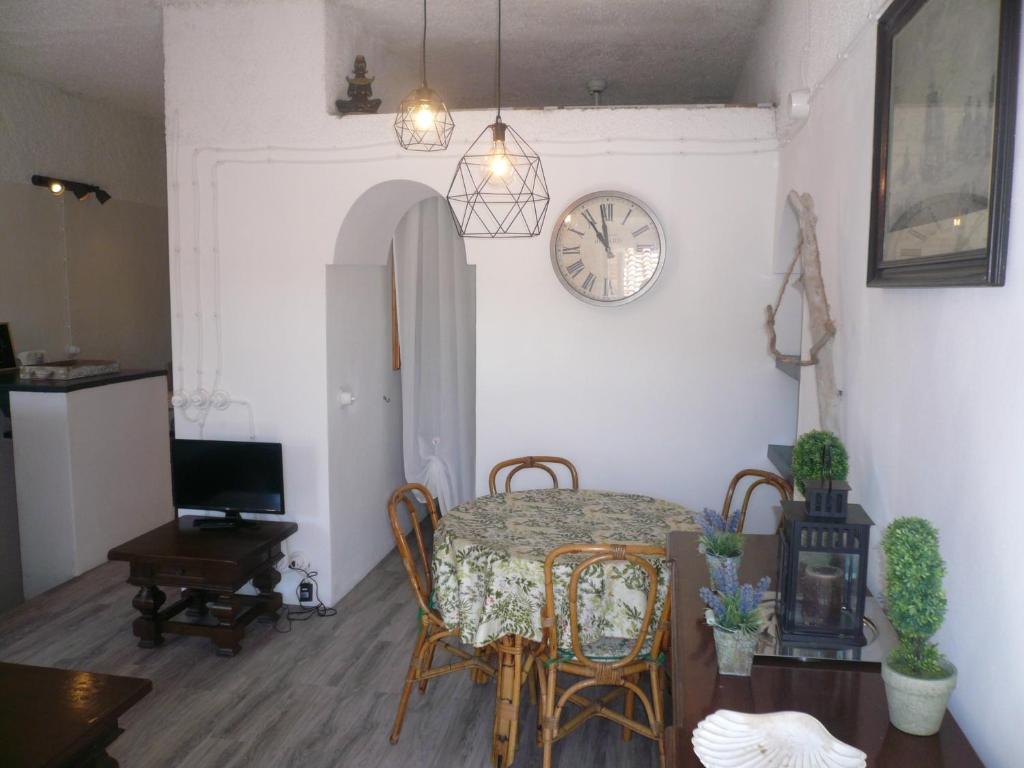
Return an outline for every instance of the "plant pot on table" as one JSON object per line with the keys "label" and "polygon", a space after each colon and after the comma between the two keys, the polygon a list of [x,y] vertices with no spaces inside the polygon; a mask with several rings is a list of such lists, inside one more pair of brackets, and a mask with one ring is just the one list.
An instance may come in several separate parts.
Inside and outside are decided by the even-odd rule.
{"label": "plant pot on table", "polygon": [[884,681],[891,724],[899,730],[917,736],[932,736],[940,730],[950,697],[957,683],[956,667],[947,661],[944,665],[949,674],[940,678],[923,678],[907,675],[892,668],[886,660],[882,666],[882,677]]}

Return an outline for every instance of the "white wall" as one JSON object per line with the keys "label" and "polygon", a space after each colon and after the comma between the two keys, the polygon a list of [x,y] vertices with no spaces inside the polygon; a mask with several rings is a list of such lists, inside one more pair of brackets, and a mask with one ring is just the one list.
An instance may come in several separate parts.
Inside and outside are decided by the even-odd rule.
{"label": "white wall", "polygon": [[[169,292],[166,269],[166,192],[163,133],[158,121],[69,95],[53,87],[0,72],[0,322],[10,322],[16,350],[45,349],[52,360],[60,358],[72,337],[84,357],[116,358],[125,367],[164,367],[170,359]],[[113,196],[104,206],[93,199],[78,201],[70,194],[58,199],[29,182],[33,174],[49,175],[96,184]],[[71,334],[69,338],[66,292],[70,293]]]}
{"label": "white wall", "polygon": [[[931,519],[940,529],[942,551],[947,563],[948,617],[937,639],[961,673],[951,708],[987,766],[1014,766],[1021,762],[1012,737],[1024,705],[1024,664],[1017,639],[1024,633],[1024,614],[1003,604],[1018,574],[1018,544],[1024,537],[1024,523],[1005,490],[1020,473],[1024,411],[1018,391],[1024,365],[1016,353],[1024,316],[1024,275],[1020,245],[1024,220],[1019,183],[1012,204],[1009,264],[1005,288],[880,289],[866,287],[876,37],[873,29],[859,37],[849,56],[815,95],[809,122],[782,152],[777,204],[792,187],[813,194],[819,215],[818,235],[830,299],[839,329],[836,345],[839,385],[844,393],[841,410],[842,436],[850,451],[853,494],[875,520],[871,584],[880,587],[878,540],[885,525],[897,516],[916,515]],[[780,29],[780,18],[799,19],[806,2],[786,0],[774,6],[765,30]],[[798,30],[791,26],[778,40],[763,42],[755,51],[777,45],[782,59],[798,59]],[[811,387],[802,388],[801,429],[816,426],[817,411]],[[772,71],[768,59],[752,58],[747,72]],[[1024,154],[1018,151],[1015,173],[1018,183]],[[775,83],[780,94],[791,87],[785,81]],[[811,39],[823,39],[816,26]]]}
{"label": "white wall", "polygon": [[[764,349],[763,310],[779,286],[772,264],[777,163],[771,110],[728,108],[509,111],[505,118],[540,150],[553,196],[547,228],[539,239],[497,242],[467,241],[467,259],[477,266],[477,487],[482,491],[492,462],[522,452],[561,452],[577,462],[585,485],[651,493],[695,506],[718,506],[730,475],[741,466],[764,466],[765,445],[793,439],[795,419],[793,384],[774,368]],[[342,553],[331,551],[326,353],[325,265],[334,261],[342,221],[364,192],[387,180],[408,179],[444,195],[460,153],[493,116],[490,112],[458,112],[452,149],[426,156],[400,152],[393,140],[390,115],[331,118],[324,108],[324,6],[311,2],[167,7],[164,18],[174,312],[183,316],[175,328],[175,359],[187,390],[207,386],[219,366],[223,388],[253,403],[258,437],[284,442],[288,506],[301,528],[289,546],[309,554],[329,586]],[[549,229],[558,212],[579,195],[603,188],[620,189],[646,199],[664,223],[670,251],[661,281],[649,295],[627,307],[603,310],[584,305],[565,293],[549,265]],[[209,437],[247,434],[244,408],[212,414],[204,430]],[[218,366],[213,296],[219,274],[222,345]],[[182,434],[199,430],[178,415]],[[378,233],[385,247],[394,223]],[[340,592],[324,589],[325,598],[338,600]]]}

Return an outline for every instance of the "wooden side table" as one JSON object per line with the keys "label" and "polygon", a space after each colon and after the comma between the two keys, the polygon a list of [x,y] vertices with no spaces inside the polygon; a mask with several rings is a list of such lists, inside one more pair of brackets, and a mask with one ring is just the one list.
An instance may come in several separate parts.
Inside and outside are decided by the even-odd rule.
{"label": "wooden side table", "polygon": [[[879,664],[865,661],[806,660],[790,657],[756,657],[751,677],[719,676],[712,630],[704,623],[704,607],[698,595],[699,587],[708,583],[707,565],[697,550],[699,534],[675,531],[669,535],[669,557],[673,567],[671,635],[672,726],[666,730],[667,765],[671,768],[698,768],[702,765],[691,748],[692,731],[703,718],[720,708],[753,713],[798,710],[818,718],[835,737],[866,752],[869,766],[952,766],[970,768],[983,765],[951,714],[947,712],[941,731],[933,737],[916,737],[891,727]],[[777,575],[777,538],[773,535],[745,535],[740,577],[752,583],[765,574],[775,583]]]}
{"label": "wooden side table", "polygon": [[[208,637],[216,644],[218,655],[233,656],[241,650],[241,642],[246,626],[261,615],[276,619],[283,597],[273,589],[282,577],[275,566],[283,557],[281,542],[297,531],[297,523],[260,521],[256,526],[234,529],[200,529],[193,526],[194,516],[183,516],[110,550],[109,559],[130,562],[129,583],[140,587],[132,602],[141,615],[132,623],[140,647],[150,648],[162,645],[164,632]],[[159,586],[182,587],[181,598],[165,608],[166,596]],[[260,592],[255,596],[235,594],[250,580]],[[173,619],[183,612],[185,618]]]}
{"label": "wooden side table", "polygon": [[0,664],[0,764],[7,768],[115,768],[118,764],[105,750],[123,731],[118,725],[118,718],[152,690],[152,683],[147,679],[5,663]]}

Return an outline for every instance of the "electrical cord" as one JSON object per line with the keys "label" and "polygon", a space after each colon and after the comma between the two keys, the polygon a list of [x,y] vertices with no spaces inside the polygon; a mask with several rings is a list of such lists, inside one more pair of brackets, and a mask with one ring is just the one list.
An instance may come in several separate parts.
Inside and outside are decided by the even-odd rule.
{"label": "electrical cord", "polygon": [[[280,633],[289,633],[292,629],[292,623],[300,621],[306,621],[314,616],[323,617],[331,617],[337,615],[337,610],[326,605],[319,597],[319,588],[316,577],[319,573],[315,570],[310,571],[290,565],[289,570],[304,574],[303,578],[297,586],[295,592],[299,608],[286,610],[274,625],[274,630]],[[303,581],[311,581],[313,588],[313,598],[310,605],[306,605],[300,594],[301,585]],[[287,629],[280,626],[282,619],[287,622]]]}

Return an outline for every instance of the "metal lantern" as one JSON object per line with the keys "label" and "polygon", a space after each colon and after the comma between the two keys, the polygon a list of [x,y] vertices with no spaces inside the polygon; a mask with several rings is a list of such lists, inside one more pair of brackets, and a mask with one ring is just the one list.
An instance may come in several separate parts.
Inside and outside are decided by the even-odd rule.
{"label": "metal lantern", "polygon": [[803,502],[786,500],[783,504],[783,527],[779,537],[779,568],[776,612],[782,641],[804,646],[840,648],[866,645],[863,628],[870,527],[874,524],[860,505],[849,504],[843,518],[812,516]]}

